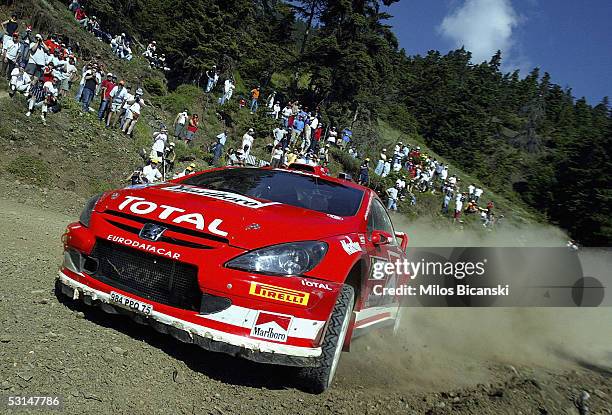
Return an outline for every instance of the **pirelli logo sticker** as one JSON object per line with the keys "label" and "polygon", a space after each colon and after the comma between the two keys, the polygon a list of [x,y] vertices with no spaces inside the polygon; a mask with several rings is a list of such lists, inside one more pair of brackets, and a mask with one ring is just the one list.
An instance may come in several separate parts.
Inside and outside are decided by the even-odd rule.
{"label": "pirelli logo sticker", "polygon": [[255,296],[273,300],[302,306],[307,306],[310,294],[305,292],[294,290],[256,282],[250,282],[249,294]]}

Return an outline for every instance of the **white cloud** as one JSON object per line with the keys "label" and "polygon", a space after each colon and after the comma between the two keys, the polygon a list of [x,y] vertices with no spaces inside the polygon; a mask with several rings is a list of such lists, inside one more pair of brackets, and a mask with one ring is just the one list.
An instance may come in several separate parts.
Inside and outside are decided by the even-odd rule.
{"label": "white cloud", "polygon": [[442,35],[448,38],[453,42],[455,47],[463,46],[472,53],[472,62],[478,63],[489,59],[497,50],[501,50],[506,63],[511,61],[511,50],[514,44],[513,32],[520,22],[520,18],[513,8],[510,0],[465,0],[461,6],[451,11],[443,20],[438,29]]}

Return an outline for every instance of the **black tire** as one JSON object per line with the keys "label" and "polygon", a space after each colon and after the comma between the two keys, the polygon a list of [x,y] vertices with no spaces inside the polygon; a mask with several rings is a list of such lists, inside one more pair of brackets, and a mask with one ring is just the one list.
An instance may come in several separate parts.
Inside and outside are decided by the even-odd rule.
{"label": "black tire", "polygon": [[316,367],[309,367],[300,369],[299,376],[304,384],[304,389],[312,393],[321,393],[330,387],[333,380],[344,342],[349,326],[354,305],[355,297],[355,292],[353,287],[349,285],[344,285],[339,294],[334,309],[333,309],[322,346],[322,353],[319,359],[319,365]]}

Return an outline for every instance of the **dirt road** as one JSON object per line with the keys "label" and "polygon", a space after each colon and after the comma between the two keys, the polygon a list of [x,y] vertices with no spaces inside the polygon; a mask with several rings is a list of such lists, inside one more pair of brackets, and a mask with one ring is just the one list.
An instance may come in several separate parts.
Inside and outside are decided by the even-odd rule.
{"label": "dirt road", "polygon": [[14,186],[0,186],[4,196],[14,200],[0,199],[0,395],[55,394],[63,396],[65,413],[288,414],[361,413],[442,414],[448,413],[579,414],[580,398],[585,390],[590,397],[586,402],[592,414],[612,414],[612,314],[609,309],[576,310],[444,309],[407,309],[405,328],[396,343],[373,336],[360,340],[351,353],[343,355],[334,387],[322,396],[310,395],[297,390],[287,379],[292,375],[289,369],[266,366],[203,351],[196,346],[184,344],[120,317],[109,316],[100,311],[60,303],[53,293],[53,283],[61,258],[60,236],[66,224],[75,218],[74,209],[63,203],[64,196],[44,194],[35,189],[16,191]]}

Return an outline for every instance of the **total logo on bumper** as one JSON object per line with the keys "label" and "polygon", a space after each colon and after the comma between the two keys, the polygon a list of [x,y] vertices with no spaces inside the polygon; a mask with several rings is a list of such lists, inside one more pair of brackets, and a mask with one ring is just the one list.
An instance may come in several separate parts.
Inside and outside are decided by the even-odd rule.
{"label": "total logo on bumper", "polygon": [[289,330],[292,320],[291,316],[260,311],[250,333],[251,337],[260,338],[284,343],[287,342]]}

